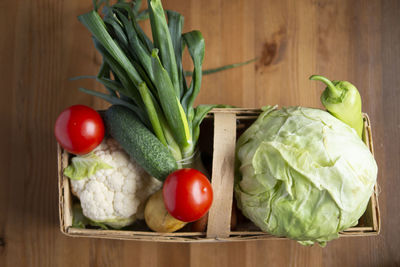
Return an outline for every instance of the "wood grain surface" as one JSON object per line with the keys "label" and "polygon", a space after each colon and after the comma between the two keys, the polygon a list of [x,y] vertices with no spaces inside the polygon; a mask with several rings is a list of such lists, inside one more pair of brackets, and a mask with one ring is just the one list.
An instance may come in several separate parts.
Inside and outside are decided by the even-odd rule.
{"label": "wood grain surface", "polygon": [[398,211],[400,207],[400,107],[400,1],[394,0],[204,0],[164,0],[164,7],[181,12],[185,17],[185,30],[201,29],[206,41],[205,67],[209,68],[259,57],[255,64],[205,77],[197,103],[223,103],[246,107],[259,107],[266,104],[295,105],[322,107],[319,101],[322,85],[307,79],[312,74],[323,74],[336,79],[348,80],[356,84],[363,98],[363,111],[368,113],[372,123],[376,157],[379,167],[380,204],[383,229],[378,237],[344,238],[330,242],[326,247],[304,247],[293,241],[260,241],[229,243],[174,244],[70,238],[62,235],[58,227],[56,146],[53,130],[55,118],[67,106],[78,103],[100,108],[108,106],[104,102],[79,92],[78,87],[102,90],[99,84],[89,80],[68,81],[71,76],[96,74],[101,59],[94,49],[88,31],[77,21],[76,16],[90,10],[92,1],[17,0],[4,1],[0,2],[0,77],[1,81],[0,118],[0,266],[175,266],[348,266],[400,266],[400,215]]}
{"label": "wood grain surface", "polygon": [[235,152],[237,119],[235,113],[214,113],[214,133],[212,177],[213,198],[213,202],[208,214],[207,237],[212,238],[225,238],[229,237],[231,229],[231,215],[233,196],[234,180],[233,182],[234,172]]}

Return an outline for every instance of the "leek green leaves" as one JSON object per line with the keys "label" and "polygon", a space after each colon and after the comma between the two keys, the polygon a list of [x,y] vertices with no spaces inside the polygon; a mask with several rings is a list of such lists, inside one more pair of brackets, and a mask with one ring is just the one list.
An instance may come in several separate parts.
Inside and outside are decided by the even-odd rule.
{"label": "leek green leaves", "polygon": [[[91,33],[96,47],[103,57],[103,63],[96,79],[105,86],[109,94],[92,91],[81,88],[84,92],[100,97],[113,104],[122,105],[131,109],[148,128],[152,130],[159,140],[170,149],[176,160],[180,160],[193,154],[199,134],[199,124],[208,111],[212,109],[213,105],[206,105],[194,108],[193,103],[200,90],[202,74],[202,65],[204,57],[204,40],[200,32],[196,31],[182,34],[184,17],[175,11],[164,11],[160,0],[148,0],[148,7],[146,11],[139,12],[141,0],[134,4],[121,1],[111,6],[106,0],[103,10],[103,18],[97,11],[102,2],[95,1],[95,10],[82,15],[78,18]],[[194,67],[192,80],[190,85],[186,84],[185,73],[182,66],[182,56],[184,47],[188,48]],[[144,33],[138,24],[140,14],[144,16],[149,15],[153,42]]]}

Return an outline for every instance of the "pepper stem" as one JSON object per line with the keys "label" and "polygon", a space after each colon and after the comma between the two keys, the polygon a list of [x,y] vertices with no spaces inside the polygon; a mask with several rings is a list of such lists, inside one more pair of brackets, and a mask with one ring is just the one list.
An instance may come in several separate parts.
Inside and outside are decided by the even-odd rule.
{"label": "pepper stem", "polygon": [[313,80],[317,80],[322,82],[326,84],[330,94],[331,94],[331,96],[335,98],[340,97],[341,93],[340,92],[330,80],[323,76],[317,75],[313,75],[308,79]]}

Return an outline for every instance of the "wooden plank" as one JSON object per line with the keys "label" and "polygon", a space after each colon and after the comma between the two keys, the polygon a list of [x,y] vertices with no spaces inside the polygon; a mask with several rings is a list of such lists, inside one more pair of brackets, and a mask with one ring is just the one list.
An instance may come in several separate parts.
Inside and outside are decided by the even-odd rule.
{"label": "wooden plank", "polygon": [[399,177],[400,171],[400,101],[400,31],[400,1],[394,0],[382,1],[379,7],[376,6],[370,7],[381,13],[381,27],[376,29],[376,32],[382,30],[380,43],[375,37],[371,45],[377,46],[383,61],[375,67],[381,70],[381,76],[379,80],[381,86],[372,91],[368,91],[370,98],[370,104],[377,112],[370,114],[374,127],[375,154],[377,158],[381,174],[385,177],[380,182],[379,194],[380,210],[382,219],[381,234],[381,238],[374,240],[371,245],[379,249],[375,253],[380,254],[376,256],[375,263],[389,262],[393,265],[399,265],[400,261],[400,255],[388,253],[390,251],[397,251],[400,247],[400,234],[396,231],[400,224],[400,214],[393,211],[400,210],[400,181]]}
{"label": "wooden plank", "polygon": [[234,113],[220,113],[216,112],[214,115],[214,146],[213,159],[212,184],[214,195],[213,203],[209,211],[207,234],[207,238],[225,238],[229,236],[230,229],[232,202],[233,194],[234,172],[235,147],[236,139],[236,117]]}
{"label": "wooden plank", "polygon": [[233,0],[229,1],[217,0],[162,0],[166,8],[180,11],[185,17],[185,31],[200,29],[205,37],[206,47],[204,67],[209,68],[257,57],[258,61],[245,67],[204,77],[197,104],[232,104],[243,107],[260,107],[267,104],[320,106],[319,95],[323,86],[307,80],[308,75],[319,73],[334,79],[349,80],[357,86],[363,98],[363,111],[370,115],[373,126],[375,155],[379,168],[379,200],[382,219],[380,236],[364,238],[343,238],[328,243],[327,247],[303,247],[292,241],[277,239],[266,241],[258,237],[251,242],[188,244],[157,244],[153,242],[121,241],[66,237],[60,233],[57,210],[56,149],[52,131],[57,114],[64,108],[73,104],[85,104],[98,109],[107,107],[107,103],[78,92],[77,87],[104,90],[93,80],[67,81],[70,77],[96,74],[101,60],[94,50],[90,34],[77,20],[75,16],[91,10],[92,1],[17,0],[13,1],[1,1],[0,31],[2,35],[0,42],[0,77],[2,81],[0,147],[0,266],[128,266],[240,266],[249,267],[269,265],[275,266],[397,266],[400,262],[400,233],[397,229],[399,224],[400,182],[397,178],[400,171],[400,106],[400,45],[400,2],[396,0],[339,0],[335,1],[321,0]]}

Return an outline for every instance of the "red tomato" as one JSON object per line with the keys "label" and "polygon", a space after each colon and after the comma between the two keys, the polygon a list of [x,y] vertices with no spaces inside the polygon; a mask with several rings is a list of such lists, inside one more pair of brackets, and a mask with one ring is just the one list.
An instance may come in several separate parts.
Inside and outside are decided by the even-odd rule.
{"label": "red tomato", "polygon": [[212,204],[213,196],[213,191],[210,183],[206,176],[197,170],[188,168],[178,170],[170,174],[165,181],[163,187],[163,195],[165,207],[172,216],[181,221],[188,222],[196,221],[206,214]]}
{"label": "red tomato", "polygon": [[80,155],[88,153],[98,146],[103,140],[105,131],[103,122],[101,116],[92,108],[82,105],[74,105],[64,110],[58,117],[55,124],[55,136],[60,145],[66,150],[71,153]]}

